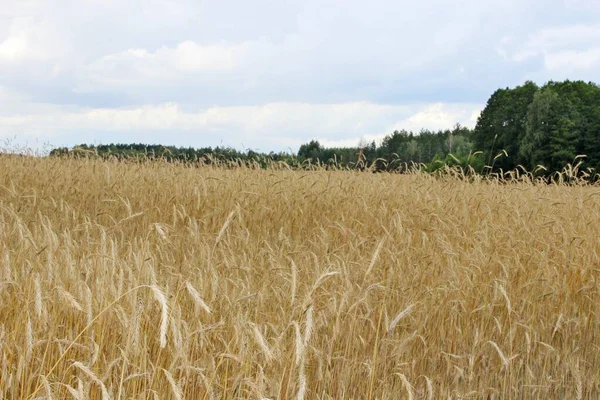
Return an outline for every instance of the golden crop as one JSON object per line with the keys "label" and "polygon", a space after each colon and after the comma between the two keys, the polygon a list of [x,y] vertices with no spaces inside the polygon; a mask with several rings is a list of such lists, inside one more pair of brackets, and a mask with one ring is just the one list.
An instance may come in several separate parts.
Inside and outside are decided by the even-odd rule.
{"label": "golden crop", "polygon": [[403,175],[341,171],[192,167],[155,162],[139,165],[113,162],[2,156],[0,164],[0,399],[172,399],[292,398],[303,399],[492,398],[597,398],[600,394],[600,344],[598,279],[600,275],[600,188],[591,186],[541,185],[435,177],[422,173]]}

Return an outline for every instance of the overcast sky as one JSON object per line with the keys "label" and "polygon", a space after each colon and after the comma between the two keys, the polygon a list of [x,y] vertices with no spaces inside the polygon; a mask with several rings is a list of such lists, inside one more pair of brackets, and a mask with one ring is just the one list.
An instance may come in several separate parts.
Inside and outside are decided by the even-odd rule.
{"label": "overcast sky", "polygon": [[85,143],[138,142],[200,147],[222,145],[266,151],[297,150],[300,144],[317,137],[325,145],[356,145],[360,139],[378,139],[396,129],[451,128],[456,122],[472,127],[493,90],[533,80],[539,83],[569,78],[600,82],[600,0],[425,0],[421,1],[237,0],[202,1],[142,0],[0,0],[0,138],[39,147],[45,142],[57,146]]}

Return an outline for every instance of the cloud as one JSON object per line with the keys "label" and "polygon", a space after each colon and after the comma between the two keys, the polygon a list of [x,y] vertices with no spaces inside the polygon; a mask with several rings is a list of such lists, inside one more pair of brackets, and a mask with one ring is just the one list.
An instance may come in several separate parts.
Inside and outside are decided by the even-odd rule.
{"label": "cloud", "polygon": [[165,143],[177,144],[211,142],[211,146],[223,143],[239,148],[241,143],[248,147],[273,149],[284,150],[289,146],[297,147],[301,143],[313,138],[321,140],[325,145],[356,144],[362,138],[369,141],[379,140],[396,129],[439,129],[449,127],[458,122],[469,127],[473,125],[472,115],[480,110],[482,106],[467,104],[450,106],[441,104],[406,106],[381,105],[361,102],[357,103],[329,104],[274,103],[257,106],[215,107],[188,113],[175,104],[150,105],[127,109],[85,109],[67,112],[58,109],[37,114],[20,114],[0,117],[0,136],[8,137],[14,135],[54,142],[74,142],[78,136],[91,132],[104,132],[113,140],[123,133],[163,135]]}
{"label": "cloud", "polygon": [[[14,15],[33,14],[29,19],[35,22],[25,25],[27,35],[44,38],[43,48],[31,54],[41,54],[44,48],[52,58],[41,63],[42,67],[13,70],[13,86],[40,101],[67,104],[94,105],[94,95],[112,107],[174,101],[198,106],[253,104],[276,102],[331,102],[372,101],[413,102],[421,86],[432,86],[440,79],[457,83],[466,80],[460,69],[473,70],[470,59],[461,54],[473,46],[475,39],[489,35],[482,20],[490,10],[500,17],[510,11],[513,1],[494,1],[483,6],[477,0],[463,0],[461,10],[445,2],[406,5],[387,1],[375,0],[366,9],[363,2],[348,0],[341,9],[336,2],[292,1],[279,4],[264,0],[247,5],[185,1],[170,2],[160,1],[102,2],[83,0],[63,8],[50,7],[46,2],[32,1],[39,8],[15,6]],[[475,96],[464,91],[454,94],[456,101],[475,101]]]}
{"label": "cloud", "polygon": [[575,25],[543,29],[529,36],[524,46],[527,49],[541,53],[551,50],[564,49],[566,48],[575,49],[587,48],[592,43],[597,42],[600,38],[600,25],[591,25],[577,24]]}
{"label": "cloud", "polygon": [[590,49],[581,51],[562,51],[545,55],[545,65],[550,70],[579,69],[585,70],[600,67],[600,47]]}
{"label": "cloud", "polygon": [[447,129],[460,122],[464,126],[474,127],[480,110],[476,107],[465,107],[461,105],[447,105],[440,103],[436,103],[425,107],[424,109],[411,116],[397,125],[397,128],[415,131],[417,132],[424,127],[435,130]]}
{"label": "cloud", "polygon": [[18,33],[10,36],[1,43],[0,44],[0,59],[4,61],[12,62],[30,59],[35,60],[36,57],[40,57],[41,55],[31,51],[28,46],[28,38],[22,33]]}
{"label": "cloud", "polygon": [[268,148],[279,148],[317,137],[330,144],[376,139],[396,129],[446,128],[458,123],[474,125],[478,111],[495,89],[523,83],[528,78],[541,83],[549,79],[599,80],[600,8],[596,0],[531,0],[526,7],[517,0],[477,0],[413,2],[384,0],[362,1],[272,0],[203,2],[194,0],[68,1],[6,0],[0,16],[0,132],[28,137],[52,138],[55,142],[173,140],[180,144],[203,145],[223,141],[233,144],[258,145],[265,136]]}
{"label": "cloud", "polygon": [[68,44],[60,40],[59,35],[53,24],[35,17],[27,16],[12,19],[8,26],[8,30],[4,37],[0,36],[0,64],[10,68],[15,67],[21,68],[24,66],[28,68],[41,63],[50,63],[54,64],[68,53]]}
{"label": "cloud", "polygon": [[600,24],[576,24],[566,26],[542,29],[530,35],[525,42],[516,49],[512,55],[512,60],[519,63],[528,61],[532,59],[540,58],[545,71],[539,75],[553,79],[577,79],[592,80],[600,78],[600,45]]}
{"label": "cloud", "polygon": [[82,77],[82,85],[94,90],[94,85],[104,86],[108,85],[123,88],[129,85],[146,85],[153,86],[158,85],[167,86],[174,80],[186,81],[192,75],[207,74],[224,74],[240,66],[242,60],[247,52],[247,45],[229,45],[222,43],[204,46],[191,41],[185,41],[172,48],[164,46],[153,52],[143,49],[130,49],[117,53],[105,56],[87,65],[86,72]]}

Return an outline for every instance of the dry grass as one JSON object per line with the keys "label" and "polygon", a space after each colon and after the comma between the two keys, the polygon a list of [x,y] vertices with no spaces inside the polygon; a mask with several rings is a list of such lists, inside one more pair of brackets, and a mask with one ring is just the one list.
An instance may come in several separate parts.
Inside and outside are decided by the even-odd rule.
{"label": "dry grass", "polygon": [[600,351],[598,280],[600,276],[600,189],[592,187],[465,181],[454,178],[437,179],[424,174],[400,175],[351,172],[194,168],[158,163],[131,165],[108,162],[1,157],[0,168],[0,399],[89,399],[372,398],[598,398],[600,394]]}

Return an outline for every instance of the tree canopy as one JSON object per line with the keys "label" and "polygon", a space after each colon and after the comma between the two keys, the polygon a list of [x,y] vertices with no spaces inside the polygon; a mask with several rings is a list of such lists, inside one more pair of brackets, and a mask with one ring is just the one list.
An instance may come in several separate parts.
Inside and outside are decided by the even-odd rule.
{"label": "tree canopy", "polygon": [[559,171],[567,164],[572,162],[577,155],[586,155],[585,165],[596,170],[600,167],[600,88],[596,83],[568,80],[563,82],[549,82],[540,88],[534,82],[527,82],[523,85],[512,89],[500,89],[492,94],[480,116],[474,131],[474,148],[483,152],[488,162],[504,149],[506,156],[498,158],[493,167],[507,170],[513,169],[520,165],[531,171],[542,165],[549,172]]}

